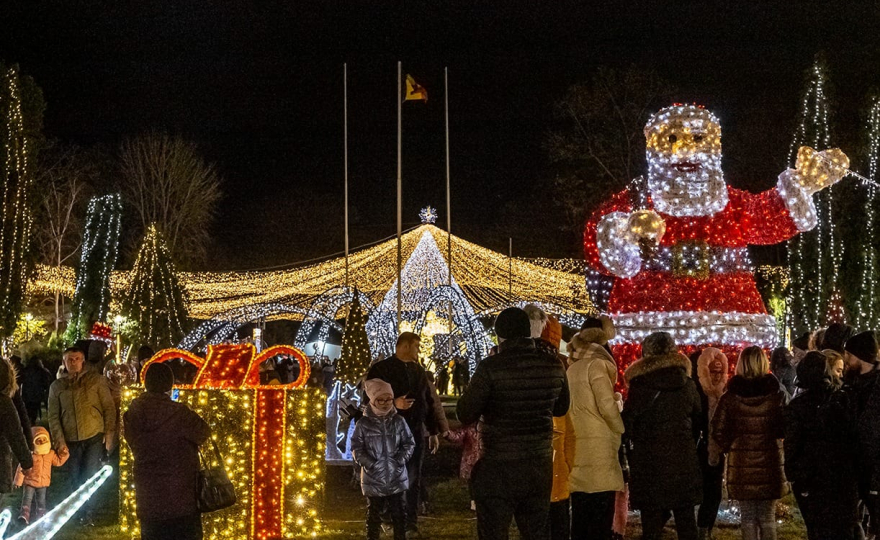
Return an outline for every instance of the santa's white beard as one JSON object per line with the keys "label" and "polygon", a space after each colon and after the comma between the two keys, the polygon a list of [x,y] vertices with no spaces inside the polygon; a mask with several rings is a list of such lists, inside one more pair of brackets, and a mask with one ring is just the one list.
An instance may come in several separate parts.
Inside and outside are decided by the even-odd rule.
{"label": "santa's white beard", "polygon": [[721,167],[721,156],[699,154],[682,161],[701,164],[695,172],[681,172],[673,166],[680,161],[672,161],[667,154],[659,154],[647,151],[648,169],[648,185],[655,210],[661,213],[677,217],[713,215],[725,208],[728,202],[728,194]]}

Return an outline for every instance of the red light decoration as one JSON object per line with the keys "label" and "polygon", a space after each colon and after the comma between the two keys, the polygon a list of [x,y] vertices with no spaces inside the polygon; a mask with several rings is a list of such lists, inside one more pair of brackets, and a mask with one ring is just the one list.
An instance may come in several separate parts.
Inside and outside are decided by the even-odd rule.
{"label": "red light decoration", "polygon": [[[258,355],[253,344],[209,346],[205,360],[186,350],[170,349],[160,351],[146,363],[142,372],[142,378],[151,363],[182,359],[198,367],[199,371],[193,384],[176,386],[181,389],[231,391],[251,389],[254,393],[251,439],[251,496],[243,496],[242,500],[250,500],[250,538],[258,540],[271,540],[284,537],[285,530],[290,528],[290,524],[285,522],[285,495],[286,475],[303,475],[302,470],[288,471],[291,456],[286,447],[289,407],[287,391],[303,387],[310,376],[310,363],[303,352],[290,346],[272,346]],[[300,365],[300,373],[297,380],[289,384],[264,386],[260,384],[259,371],[260,364],[279,355],[294,357]],[[302,420],[303,427],[308,423]]]}
{"label": "red light decoration", "polygon": [[[733,370],[740,350],[747,345],[771,346],[776,338],[764,332],[766,309],[756,286],[745,248],[750,244],[774,244],[787,240],[799,232],[777,188],[755,194],[727,187],[729,203],[720,211],[712,215],[677,217],[660,213],[667,227],[657,248],[651,254],[642,253],[642,268],[630,278],[616,278],[610,294],[608,309],[615,320],[638,321],[638,330],[622,331],[613,349],[621,371],[621,385],[623,372],[640,355],[642,338],[652,329],[669,331],[681,346],[680,350],[684,355],[709,346],[719,347],[728,355]],[[585,258],[591,266],[610,276],[613,272],[603,265],[597,240],[597,229],[603,217],[613,212],[628,214],[636,210],[633,193],[626,190],[615,195],[594,213],[586,223],[584,237]],[[701,341],[705,335],[722,336],[716,341]],[[652,199],[647,197],[647,208],[653,208]],[[711,331],[701,331],[701,327],[711,327]]]}

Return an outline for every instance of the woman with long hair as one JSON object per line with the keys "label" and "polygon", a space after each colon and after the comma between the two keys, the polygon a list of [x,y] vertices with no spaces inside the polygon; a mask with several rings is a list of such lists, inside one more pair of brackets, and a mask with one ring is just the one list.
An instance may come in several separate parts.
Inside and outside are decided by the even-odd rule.
{"label": "woman with long hair", "polygon": [[[727,391],[721,398],[712,421],[710,433],[720,452],[727,454],[728,471],[727,484],[730,498],[737,500],[740,506],[742,535],[744,540],[776,540],[775,506],[777,500],[786,494],[787,488],[783,465],[783,440],[784,433],[783,410],[787,397],[777,378],[771,373],[767,356],[760,347],[752,346],[743,350],[737,363],[735,376],[730,380]],[[717,464],[718,456],[712,456],[709,461]]]}

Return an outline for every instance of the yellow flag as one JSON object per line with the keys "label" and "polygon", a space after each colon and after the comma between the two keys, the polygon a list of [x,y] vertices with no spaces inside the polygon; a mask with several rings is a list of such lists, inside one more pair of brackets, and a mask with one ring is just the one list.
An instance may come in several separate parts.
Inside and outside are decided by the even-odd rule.
{"label": "yellow flag", "polygon": [[411,100],[428,102],[428,95],[426,89],[417,83],[411,75],[406,75],[406,93],[404,101],[409,101]]}

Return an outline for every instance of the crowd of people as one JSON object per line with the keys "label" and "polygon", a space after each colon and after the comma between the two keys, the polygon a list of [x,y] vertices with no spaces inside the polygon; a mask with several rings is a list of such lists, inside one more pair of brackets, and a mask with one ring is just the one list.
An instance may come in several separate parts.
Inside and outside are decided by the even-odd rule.
{"label": "crowd of people", "polygon": [[[743,539],[776,539],[776,502],[791,491],[802,514],[810,540],[876,538],[880,525],[880,348],[874,333],[839,324],[795,339],[790,350],[779,347],[769,356],[758,346],[745,347],[735,360],[711,346],[684,357],[670,333],[651,333],[641,344],[641,358],[622,371],[609,344],[616,336],[609,317],[589,318],[570,339],[562,355],[562,326],[536,306],[504,309],[494,321],[498,345],[477,366],[456,404],[461,427],[451,431],[434,378],[419,363],[420,336],[406,331],[398,337],[395,354],[372,364],[361,383],[366,394],[351,445],[363,493],[367,498],[366,537],[377,540],[384,526],[392,530],[395,540],[416,537],[426,487],[421,476],[425,455],[438,451],[441,437],[463,447],[460,475],[468,482],[480,539],[506,539],[513,520],[523,539],[570,540],[623,538],[630,509],[639,510],[643,539],[658,539],[671,517],[679,539],[711,539],[725,488],[740,514]],[[93,475],[118,443],[119,403],[113,385],[78,347],[66,348],[57,380],[38,363],[18,367],[12,362],[0,362],[0,501],[16,487],[24,488],[18,519],[24,525],[44,515],[53,467],[65,465],[76,487]],[[125,438],[133,453],[136,494],[142,539],[198,539],[203,535],[195,496],[200,447],[211,435],[207,422],[169,396],[177,375],[172,364],[153,364],[144,375],[146,391],[125,411]],[[86,508],[80,521],[91,522],[91,510]]]}
{"label": "crowd of people", "polygon": [[[878,531],[880,472],[880,363],[876,336],[839,323],[794,341],[792,349],[778,348],[769,357],[760,346],[747,346],[734,360],[711,346],[684,357],[670,334],[658,331],[644,338],[641,357],[622,373],[626,397],[617,392],[619,370],[609,343],[616,335],[610,318],[589,318],[567,344],[568,357],[560,354],[561,325],[535,306],[503,310],[494,324],[499,343],[492,355],[481,361],[456,406],[462,428],[441,433],[449,440],[464,446],[460,474],[468,481],[480,539],[506,539],[513,520],[524,539],[578,540],[623,538],[629,508],[639,511],[643,539],[658,539],[671,517],[679,539],[712,539],[724,489],[740,514],[743,539],[776,539],[776,502],[792,491],[811,540],[875,538]],[[396,356],[376,364],[366,376],[367,410],[355,429],[353,457],[361,469],[362,490],[368,498],[367,539],[378,539],[383,512],[392,516],[395,540],[411,537],[418,530],[416,509],[421,462],[427,439],[439,430],[430,418],[433,394],[416,360],[417,335],[401,334]]]}

